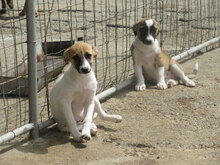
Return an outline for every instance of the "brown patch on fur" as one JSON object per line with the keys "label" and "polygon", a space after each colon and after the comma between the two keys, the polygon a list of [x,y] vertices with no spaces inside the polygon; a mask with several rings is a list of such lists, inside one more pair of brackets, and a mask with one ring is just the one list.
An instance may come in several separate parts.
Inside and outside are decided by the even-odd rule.
{"label": "brown patch on fur", "polygon": [[144,22],[148,19],[144,18],[142,19],[133,26],[133,31],[136,36],[138,33],[138,31],[142,26],[143,28]]}
{"label": "brown patch on fur", "polygon": [[133,55],[134,53],[134,49],[135,49],[132,43],[130,50],[131,50],[131,55],[133,63],[134,66],[135,62],[134,57]]}
{"label": "brown patch on fur", "polygon": [[[133,26],[133,31],[135,36],[138,36],[139,39],[140,37],[139,29],[143,27],[145,25],[145,21],[149,19],[147,18],[143,18]],[[156,20],[152,19],[150,20],[153,20],[154,24],[154,27],[157,29],[156,36],[159,34],[160,30],[159,24]]]}
{"label": "brown patch on fur", "polygon": [[153,19],[152,19],[154,22],[154,27],[157,29],[156,36],[159,34],[160,30],[159,23]]}
{"label": "brown patch on fur", "polygon": [[169,70],[170,61],[171,61],[170,57],[164,54],[160,48],[159,53],[156,57],[155,62],[155,64],[156,66],[161,67],[163,66],[165,69],[165,70]]}
{"label": "brown patch on fur", "polygon": [[93,57],[94,59],[97,55],[97,51],[98,52],[96,47],[83,42],[78,42],[80,43],[77,43],[71,46],[70,48],[66,49],[66,50],[63,55],[64,56],[64,60],[66,63],[70,62],[75,66],[77,66],[79,62],[79,61],[83,59],[83,56],[90,55],[92,56],[86,60],[88,60],[91,65],[93,61]]}
{"label": "brown patch on fur", "polygon": [[177,62],[168,56],[164,53],[163,52],[160,47],[159,53],[155,60],[155,65],[161,67],[163,66],[165,69],[165,70],[169,70],[170,69],[170,65],[173,64],[177,64],[179,68],[183,71],[183,69],[181,65]]}

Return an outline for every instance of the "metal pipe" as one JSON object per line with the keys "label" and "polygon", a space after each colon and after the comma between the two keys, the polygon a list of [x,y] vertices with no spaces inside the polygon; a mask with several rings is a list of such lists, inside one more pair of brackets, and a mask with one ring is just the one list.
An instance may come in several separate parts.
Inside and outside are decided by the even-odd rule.
{"label": "metal pipe", "polygon": [[120,90],[131,84],[134,80],[136,78],[133,76],[123,82],[120,83],[115,86],[108,89],[104,91],[97,95],[95,96],[101,101],[102,101],[111,95]]}
{"label": "metal pipe", "polygon": [[39,129],[39,130],[43,130],[41,129],[46,128],[56,123],[54,118],[51,118],[43,122],[38,125]]}
{"label": "metal pipe", "polygon": [[32,123],[28,123],[30,124],[27,124],[12,131],[7,133],[7,134],[4,135],[0,137],[0,144],[1,144],[10,140],[11,140],[16,137],[29,131],[33,129],[34,129],[34,124]]}
{"label": "metal pipe", "polygon": [[28,63],[28,84],[29,108],[29,122],[34,124],[34,128],[31,132],[31,136],[34,140],[35,139],[39,137],[39,132],[37,122],[37,68],[36,49],[36,34],[35,15],[35,0],[28,0],[27,2],[26,0],[27,6],[27,43]]}
{"label": "metal pipe", "polygon": [[189,50],[182,53],[173,57],[171,58],[175,60],[176,60],[176,61],[188,56],[208,46],[211,45],[220,41],[220,36],[217,37],[212,39],[208,41],[198,45],[190,49]]}

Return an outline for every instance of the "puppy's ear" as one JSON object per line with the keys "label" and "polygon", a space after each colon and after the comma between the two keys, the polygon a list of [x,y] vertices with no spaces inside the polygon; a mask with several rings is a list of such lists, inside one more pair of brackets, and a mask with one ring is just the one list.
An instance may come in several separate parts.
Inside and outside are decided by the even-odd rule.
{"label": "puppy's ear", "polygon": [[137,34],[137,27],[138,23],[137,22],[134,26],[133,24],[133,32],[136,37]]}
{"label": "puppy's ear", "polygon": [[94,46],[92,46],[92,48],[94,52],[94,53],[93,57],[96,58],[98,53],[98,49]]}
{"label": "puppy's ear", "polygon": [[70,51],[71,47],[69,48],[68,48],[64,51],[63,55],[65,63],[69,63],[68,62],[70,59]]}
{"label": "puppy's ear", "polygon": [[133,31],[135,36],[137,36],[138,33],[137,33],[139,29],[138,29],[140,25],[144,24],[143,23],[146,19],[147,18],[143,18],[135,24],[133,26]]}
{"label": "puppy's ear", "polygon": [[154,26],[156,29],[155,37],[156,35],[157,37],[160,31],[159,23],[158,22],[154,20]]}

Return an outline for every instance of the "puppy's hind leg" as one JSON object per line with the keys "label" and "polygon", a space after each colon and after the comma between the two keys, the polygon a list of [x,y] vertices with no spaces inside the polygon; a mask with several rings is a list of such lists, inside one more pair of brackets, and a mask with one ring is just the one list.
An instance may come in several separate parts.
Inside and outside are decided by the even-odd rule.
{"label": "puppy's hind leg", "polygon": [[178,81],[173,79],[166,79],[166,83],[168,88],[172,88],[174,86],[178,84]]}
{"label": "puppy's hind leg", "polygon": [[171,64],[170,68],[171,70],[174,74],[176,76],[187,86],[190,87],[194,87],[195,86],[195,82],[189,79],[184,73],[178,66],[177,64]]}
{"label": "puppy's hind leg", "polygon": [[69,132],[68,128],[63,124],[59,123],[58,122],[57,127],[61,132]]}
{"label": "puppy's hind leg", "polygon": [[122,121],[122,117],[119,115],[112,115],[105,113],[101,107],[101,105],[98,99],[95,97],[94,101],[95,103],[95,112],[97,112],[99,116],[102,120],[111,121],[117,123],[121,122]]}
{"label": "puppy's hind leg", "polygon": [[[80,142],[85,142],[84,140],[81,136],[81,134],[77,128],[77,125],[73,115],[71,105],[66,101],[62,100],[61,102],[60,100],[59,106],[56,108],[62,109],[62,111],[65,121],[65,126],[66,126],[73,137],[75,141]],[[56,116],[54,116],[55,118],[56,120]],[[61,124],[60,126],[62,126]]]}

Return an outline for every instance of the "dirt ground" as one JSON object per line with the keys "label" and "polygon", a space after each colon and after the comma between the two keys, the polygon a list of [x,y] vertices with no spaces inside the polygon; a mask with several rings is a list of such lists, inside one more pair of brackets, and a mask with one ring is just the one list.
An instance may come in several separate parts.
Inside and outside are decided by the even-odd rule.
{"label": "dirt ground", "polygon": [[51,127],[48,132],[44,134],[36,141],[31,141],[25,140],[18,143],[10,143],[0,146],[0,165],[7,165],[12,164],[21,165],[47,164],[102,165],[106,164],[111,165],[126,165],[130,164],[141,165],[220,165],[220,71],[220,48],[214,50],[196,57],[184,63],[183,65],[187,73],[191,71],[196,61],[199,61],[199,72],[195,80],[197,86],[193,88],[188,88],[182,85],[166,90],[158,90],[150,84],[145,92],[138,92],[134,91],[134,85],[132,85],[114,95],[114,96],[102,103],[102,106],[105,111],[122,115],[124,119],[122,123],[114,123],[104,122],[99,119],[94,120],[98,127],[98,134],[85,144],[81,144],[75,143],[69,135],[65,133],[59,132],[55,126]]}

